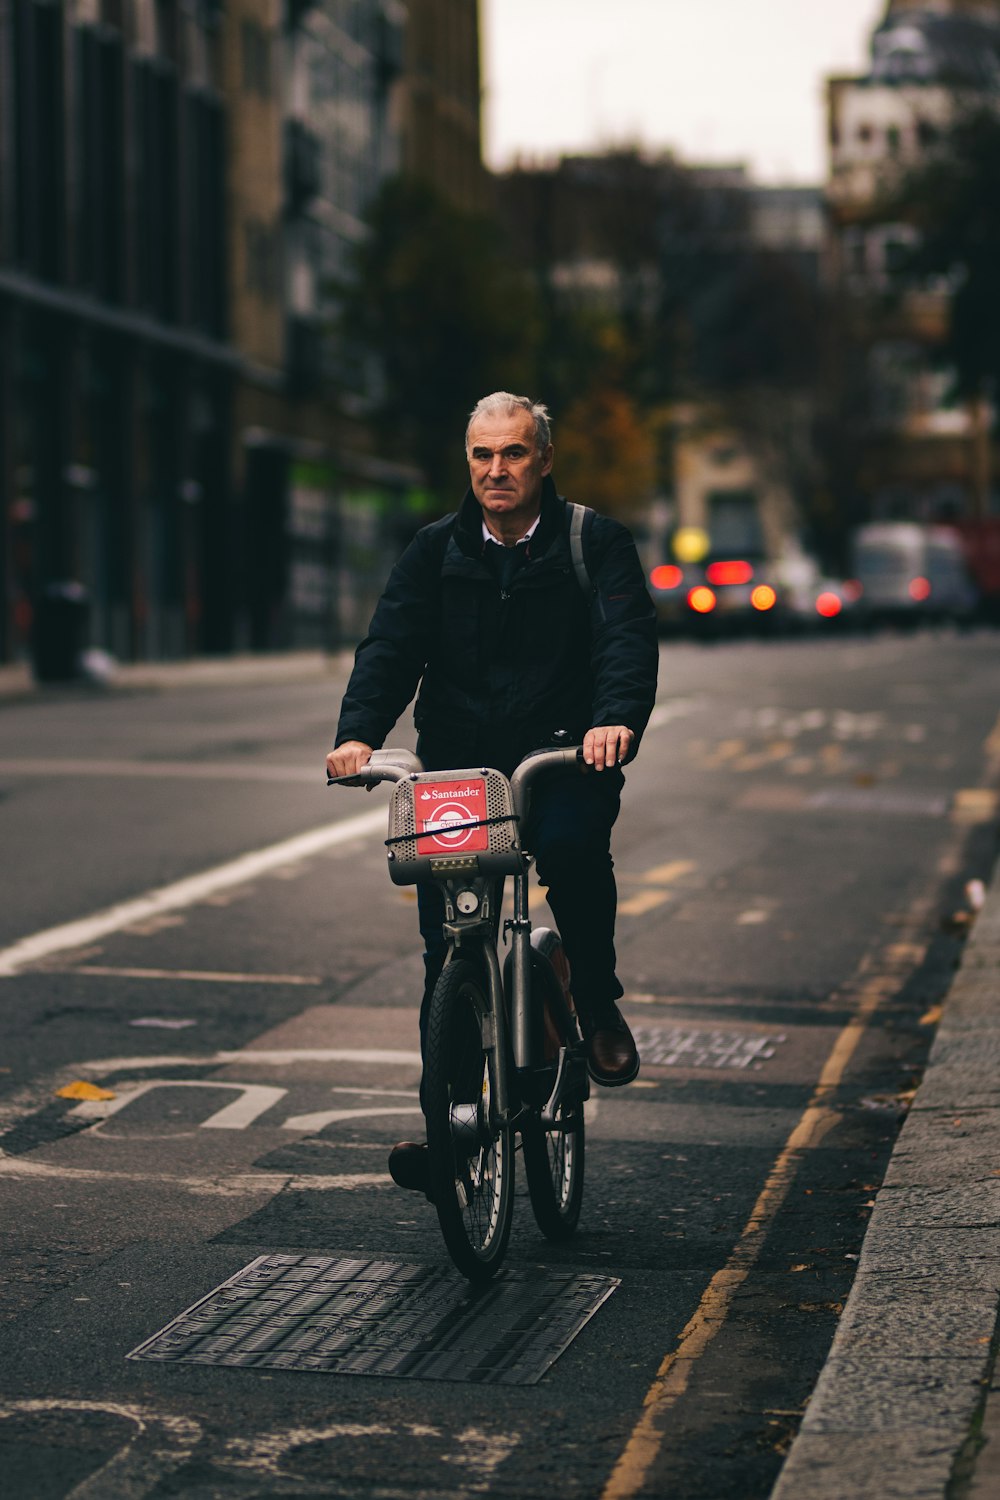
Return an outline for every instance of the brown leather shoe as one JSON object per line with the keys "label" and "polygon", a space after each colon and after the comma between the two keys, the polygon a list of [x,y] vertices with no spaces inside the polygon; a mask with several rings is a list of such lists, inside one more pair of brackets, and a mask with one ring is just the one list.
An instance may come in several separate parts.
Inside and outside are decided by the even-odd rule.
{"label": "brown leather shoe", "polygon": [[424,1192],[429,1199],[429,1173],[428,1150],[426,1143],[404,1141],[397,1144],[390,1153],[388,1160],[389,1171],[395,1183],[405,1189]]}
{"label": "brown leather shoe", "polygon": [[635,1079],[639,1071],[640,1061],[635,1042],[628,1025],[615,1007],[615,1020],[595,1030],[588,1040],[588,1070],[592,1079],[600,1085],[612,1087],[628,1084]]}

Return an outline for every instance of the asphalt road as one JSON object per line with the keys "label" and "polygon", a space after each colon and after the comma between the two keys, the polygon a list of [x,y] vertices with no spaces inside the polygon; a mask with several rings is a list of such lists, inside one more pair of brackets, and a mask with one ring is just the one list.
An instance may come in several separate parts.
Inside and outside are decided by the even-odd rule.
{"label": "asphalt road", "polygon": [[[314,1256],[446,1269],[432,1209],[390,1185],[384,1162],[391,1141],[419,1130],[416,1013],[419,975],[413,894],[389,885],[381,841],[385,796],[325,790],[321,768],[343,679],[86,696],[67,694],[0,707],[0,837],[5,856],[0,925],[0,1468],[11,1500],[64,1497],[463,1496],[768,1496],[829,1348],[877,1190],[961,947],[969,881],[986,878],[995,852],[985,747],[997,720],[994,635],[974,633],[665,648],[659,706],[629,780],[617,837],[620,969],[646,1060],[636,1086],[600,1093],[590,1110],[585,1214],[576,1240],[557,1249],[538,1236],[521,1195],[509,1262],[514,1273],[572,1272],[618,1285],[537,1385],[418,1379],[127,1361],[129,1351],[261,1255]],[[102,1086],[110,1100],[59,1097],[72,1083]]]}

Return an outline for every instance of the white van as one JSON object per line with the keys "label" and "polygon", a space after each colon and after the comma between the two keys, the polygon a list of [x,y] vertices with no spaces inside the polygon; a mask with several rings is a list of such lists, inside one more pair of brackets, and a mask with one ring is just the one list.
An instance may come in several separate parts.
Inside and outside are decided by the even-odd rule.
{"label": "white van", "polygon": [[950,528],[907,522],[872,523],[858,529],[852,540],[852,574],[860,588],[859,607],[868,619],[968,620],[978,604],[978,593],[969,575],[960,538]]}

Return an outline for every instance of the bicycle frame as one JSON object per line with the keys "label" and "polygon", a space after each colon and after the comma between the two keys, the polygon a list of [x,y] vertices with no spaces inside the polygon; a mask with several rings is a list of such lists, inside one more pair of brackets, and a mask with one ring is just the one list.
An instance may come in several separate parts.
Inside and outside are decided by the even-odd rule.
{"label": "bicycle frame", "polygon": [[[531,856],[513,840],[512,851],[518,856],[501,875],[480,870],[477,858],[429,862],[422,876],[392,876],[402,884],[417,878],[434,878],[445,898],[444,934],[448,945],[446,964],[468,944],[480,954],[489,998],[489,1016],[484,1018],[482,1042],[490,1070],[491,1126],[513,1126],[525,1108],[522,1090],[509,1075],[511,1062],[516,1079],[525,1077],[543,1064],[536,1045],[539,1028],[533,1024],[531,923],[528,897]],[[583,756],[579,747],[540,750],[522,760],[508,781],[515,831],[523,828],[529,811],[531,785],[542,772],[579,767]],[[415,755],[405,751],[377,751],[355,777],[331,779],[370,788],[381,781],[418,783],[432,778]],[[513,917],[502,926],[511,933],[511,979],[506,994],[497,948],[501,917],[500,910],[505,872],[513,875]],[[539,1115],[545,1127],[554,1128],[560,1105],[566,1100],[574,1084],[565,1049],[561,1048],[554,1086]],[[404,840],[390,838],[390,861],[395,860],[392,845]],[[474,776],[487,775],[479,770],[452,774]],[[588,1092],[585,1070],[580,1098]],[[482,824],[454,824],[458,829]]]}

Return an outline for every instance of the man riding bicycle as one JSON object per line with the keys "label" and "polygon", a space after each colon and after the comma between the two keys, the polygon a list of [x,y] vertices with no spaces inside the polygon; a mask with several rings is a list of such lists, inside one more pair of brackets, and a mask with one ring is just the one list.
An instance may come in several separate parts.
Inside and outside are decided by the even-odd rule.
{"label": "man riding bicycle", "polygon": [[[581,587],[570,534],[570,511],[551,481],[553,455],[547,410],[528,398],[499,391],[481,399],[471,414],[465,438],[471,485],[457,512],[422,529],[394,567],[356,657],[327,766],[329,776],[353,776],[385,739],[416,692],[417,753],[428,770],[491,765],[508,776],[526,753],[550,744],[558,732],[584,747],[584,761],[599,775],[541,777],[532,797],[529,842],[571,965],[573,996],[587,1045],[590,1077],[607,1087],[628,1084],[640,1070],[634,1039],[615,1002],[624,994],[615,972],[616,889],[609,843],[624,780],[620,767],[634,757],[654,703],[658,660],[655,615],[632,538],[623,524],[587,511],[582,540],[587,588]],[[437,884],[418,886],[420,928],[425,946],[425,986],[420,1018],[422,1050],[431,995],[444,962],[443,899]],[[389,1156],[390,1172],[399,1186],[427,1190],[426,1146],[402,1141]]]}

